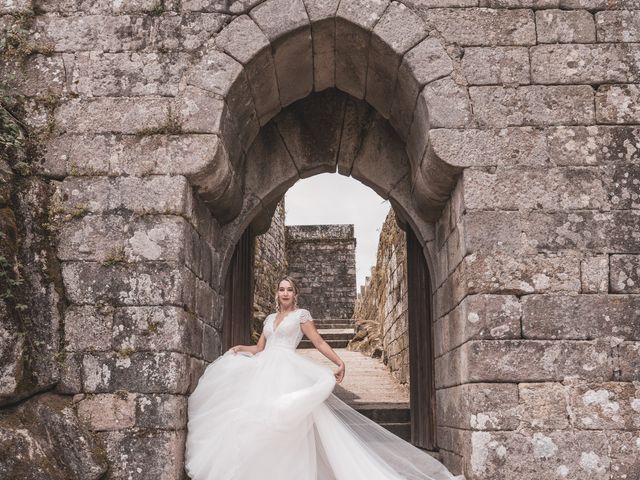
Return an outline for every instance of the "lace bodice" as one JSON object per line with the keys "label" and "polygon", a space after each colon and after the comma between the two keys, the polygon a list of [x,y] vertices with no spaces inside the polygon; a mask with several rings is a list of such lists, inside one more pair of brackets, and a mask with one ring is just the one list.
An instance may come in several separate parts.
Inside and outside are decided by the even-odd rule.
{"label": "lace bodice", "polygon": [[304,335],[301,329],[300,324],[313,319],[308,310],[299,308],[285,316],[277,326],[274,325],[276,317],[275,313],[270,314],[265,320],[263,331],[267,341],[265,348],[272,346],[282,346],[295,350],[302,339]]}

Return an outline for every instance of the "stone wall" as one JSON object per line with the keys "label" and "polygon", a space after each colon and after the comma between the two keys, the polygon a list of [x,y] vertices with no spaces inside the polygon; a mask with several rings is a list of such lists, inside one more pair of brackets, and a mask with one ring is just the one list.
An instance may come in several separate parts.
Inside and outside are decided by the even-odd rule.
{"label": "stone wall", "polygon": [[304,226],[286,226],[287,250],[290,276],[299,283],[300,291],[299,304],[310,311],[313,317],[320,319],[326,318],[347,319],[352,318],[356,295],[355,250],[356,242],[353,225],[304,225]]}
{"label": "stone wall", "polygon": [[408,316],[406,240],[406,234],[398,227],[394,210],[390,209],[381,230],[378,244],[376,264],[373,268],[363,291],[358,297],[354,311],[356,330],[356,339],[350,342],[349,349],[359,350],[369,354],[381,354],[382,359],[399,383],[409,384]]}
{"label": "stone wall", "polygon": [[275,311],[276,306],[274,297],[279,279],[288,273],[286,252],[285,208],[284,199],[279,202],[274,213],[269,229],[263,234],[256,236],[255,241],[254,272],[254,315],[253,319],[254,325],[254,337],[255,341],[262,331],[262,324],[267,315]]}

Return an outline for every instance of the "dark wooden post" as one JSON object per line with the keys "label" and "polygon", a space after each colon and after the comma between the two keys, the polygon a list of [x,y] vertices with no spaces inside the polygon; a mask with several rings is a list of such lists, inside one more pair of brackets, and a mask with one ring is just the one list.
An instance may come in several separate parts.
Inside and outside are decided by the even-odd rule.
{"label": "dark wooden post", "polygon": [[253,276],[254,248],[255,238],[252,233],[252,229],[250,225],[245,231],[237,244],[226,276],[224,296],[223,329],[222,333],[224,350],[238,344],[251,344],[251,332],[254,282]]}
{"label": "dark wooden post", "polygon": [[411,227],[407,225],[406,231],[407,253],[408,305],[409,337],[410,381],[411,435],[411,442],[422,449],[436,450],[435,413],[435,391],[431,307],[431,286],[428,268],[422,248]]}

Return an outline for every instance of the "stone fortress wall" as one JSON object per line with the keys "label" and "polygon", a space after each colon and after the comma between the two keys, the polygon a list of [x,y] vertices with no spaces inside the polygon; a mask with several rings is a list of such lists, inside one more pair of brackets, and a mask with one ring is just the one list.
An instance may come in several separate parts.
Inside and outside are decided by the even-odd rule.
{"label": "stone fortress wall", "polygon": [[352,341],[349,348],[359,350],[380,357],[399,383],[408,385],[410,381],[408,339],[408,313],[406,235],[397,225],[395,212],[391,208],[381,229],[378,246],[376,263],[361,290],[354,310],[356,341]]}
{"label": "stone fortress wall", "polygon": [[225,272],[238,239],[297,179],[335,170],[364,182],[390,201],[417,236],[432,271],[437,399],[437,441],[444,463],[470,480],[552,478],[610,480],[630,479],[640,471],[638,411],[640,371],[639,265],[640,5],[636,0],[380,0],[94,1],[13,0],[0,2],[2,113],[1,206],[0,393],[2,450],[6,455],[0,475],[34,478],[182,479],[187,397],[207,364],[220,355]]}
{"label": "stone fortress wall", "polygon": [[352,319],[357,294],[356,289],[355,252],[356,242],[353,225],[301,225],[299,226],[287,226],[287,254],[290,274],[300,287],[300,305],[309,310],[314,318],[323,319]]}

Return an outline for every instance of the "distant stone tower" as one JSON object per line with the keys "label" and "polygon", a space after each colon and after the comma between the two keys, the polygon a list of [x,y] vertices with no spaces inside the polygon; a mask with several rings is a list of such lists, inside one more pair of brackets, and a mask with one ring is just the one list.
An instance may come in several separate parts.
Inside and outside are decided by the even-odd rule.
{"label": "distant stone tower", "polygon": [[309,310],[314,318],[339,318],[352,319],[356,297],[355,247],[354,226],[350,225],[320,225],[286,226],[287,254],[289,265],[289,274],[298,281],[301,288],[301,306]]}

